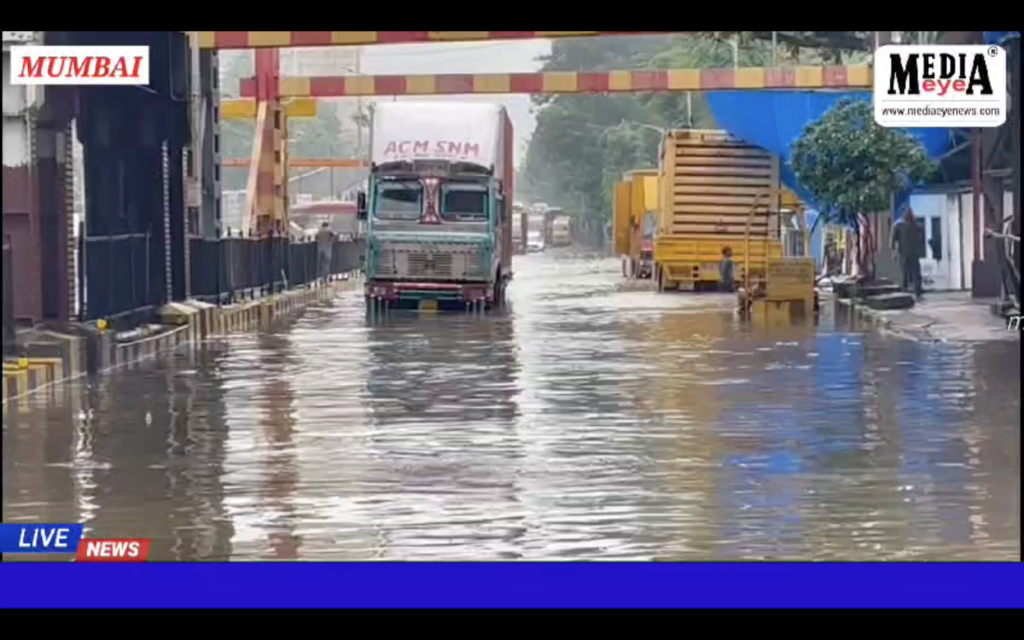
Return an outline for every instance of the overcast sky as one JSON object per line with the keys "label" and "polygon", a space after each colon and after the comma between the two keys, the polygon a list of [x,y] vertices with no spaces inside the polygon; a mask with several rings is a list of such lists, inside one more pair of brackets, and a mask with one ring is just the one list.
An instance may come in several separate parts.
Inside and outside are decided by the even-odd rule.
{"label": "overcast sky", "polygon": [[[531,72],[539,70],[540,64],[537,58],[550,52],[551,40],[528,40],[509,42],[478,42],[370,46],[363,49],[362,72],[370,75]],[[501,102],[508,108],[516,134],[516,165],[522,159],[528,139],[535,125],[529,96],[503,94],[470,96],[420,96],[407,98],[415,100],[473,101]]]}
{"label": "overcast sky", "polygon": [[[537,58],[550,53],[551,41],[544,39],[531,40],[380,45],[362,47],[361,73],[369,75],[435,74],[446,73],[498,73],[537,72],[541,65]],[[440,101],[474,101],[499,102],[506,106],[513,121],[516,139],[515,164],[519,164],[524,156],[528,140],[535,126],[529,95],[492,94],[471,96],[411,96],[398,99]],[[287,52],[317,51],[322,55],[326,52],[328,59],[318,58],[314,60],[306,55],[302,71],[293,70],[284,73],[300,73],[304,75],[331,75],[351,72],[356,50],[351,48],[326,48],[292,49]],[[236,55],[252,57],[252,50],[221,52],[221,70],[228,69]],[[354,102],[356,98],[341,98],[342,103]],[[366,98],[370,102],[383,98]],[[292,68],[283,63],[284,69]]]}

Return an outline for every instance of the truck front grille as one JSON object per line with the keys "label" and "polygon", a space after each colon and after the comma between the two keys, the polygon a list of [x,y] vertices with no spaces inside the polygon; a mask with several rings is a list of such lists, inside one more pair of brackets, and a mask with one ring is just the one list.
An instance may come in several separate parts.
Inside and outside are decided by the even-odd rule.
{"label": "truck front grille", "polygon": [[419,280],[486,280],[488,270],[484,268],[483,257],[477,245],[469,244],[455,244],[433,245],[388,243],[383,245],[378,253],[376,268],[377,276],[383,278]]}

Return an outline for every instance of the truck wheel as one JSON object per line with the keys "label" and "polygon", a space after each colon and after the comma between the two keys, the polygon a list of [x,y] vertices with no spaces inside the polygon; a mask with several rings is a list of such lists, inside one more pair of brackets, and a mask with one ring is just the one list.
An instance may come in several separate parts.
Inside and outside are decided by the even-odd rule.
{"label": "truck wheel", "polygon": [[506,284],[504,277],[499,274],[494,285],[493,298],[491,305],[491,309],[498,309],[505,306]]}

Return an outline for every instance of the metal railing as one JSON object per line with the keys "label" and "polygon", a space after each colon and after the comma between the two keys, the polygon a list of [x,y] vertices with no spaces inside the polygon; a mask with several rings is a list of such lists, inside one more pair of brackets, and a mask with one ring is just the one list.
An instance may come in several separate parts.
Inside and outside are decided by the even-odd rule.
{"label": "metal railing", "polygon": [[[321,277],[317,243],[278,238],[259,239],[239,237],[227,237],[218,239],[193,238],[189,240],[191,297],[214,303],[225,303],[236,299],[260,297],[311,283]],[[80,317],[83,321],[146,316],[152,308],[165,302],[163,257],[155,255],[159,242],[150,234],[125,234],[116,236],[88,237],[79,241],[80,270],[79,289],[82,306]],[[331,263],[327,275],[333,276],[361,269],[364,243],[360,240],[339,240],[333,243]],[[8,251],[5,245],[5,340],[6,334]]]}
{"label": "metal railing", "polygon": [[109,318],[156,305],[162,290],[159,280],[154,283],[153,278],[160,278],[164,275],[162,270],[155,274],[152,264],[153,252],[155,245],[153,235],[146,233],[136,233],[106,236],[79,237],[79,290],[82,307],[80,315],[83,320]]}
{"label": "metal railing", "polygon": [[325,276],[332,276],[357,271],[362,265],[364,243],[360,240],[341,240],[333,242],[331,262],[325,274],[320,272],[318,243],[309,241],[292,241],[281,238],[256,239],[237,237],[227,237],[214,240],[194,238],[190,241],[192,293],[194,297],[212,302],[224,302],[240,298],[252,298],[282,291],[290,288],[309,284]]}
{"label": "metal railing", "polygon": [[14,303],[13,268],[12,251],[9,241],[5,236],[3,244],[3,351],[4,357],[13,356],[16,352],[16,330],[14,312]]}

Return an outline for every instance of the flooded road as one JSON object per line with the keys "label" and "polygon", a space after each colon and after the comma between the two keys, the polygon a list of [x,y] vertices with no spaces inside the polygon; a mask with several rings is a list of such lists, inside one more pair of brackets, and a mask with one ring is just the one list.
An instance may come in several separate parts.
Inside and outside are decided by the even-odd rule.
{"label": "flooded road", "polygon": [[4,522],[85,522],[86,536],[152,538],[151,560],[707,560],[772,559],[857,560],[1020,560],[1020,343],[981,345],[923,344],[818,326],[771,333],[738,327],[728,298],[620,290],[618,261],[548,254],[518,257],[508,311],[487,317],[398,315],[369,325],[359,293],[351,292],[265,334],[235,336],[76,387],[68,402],[5,415],[3,437]]}

